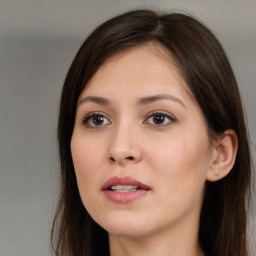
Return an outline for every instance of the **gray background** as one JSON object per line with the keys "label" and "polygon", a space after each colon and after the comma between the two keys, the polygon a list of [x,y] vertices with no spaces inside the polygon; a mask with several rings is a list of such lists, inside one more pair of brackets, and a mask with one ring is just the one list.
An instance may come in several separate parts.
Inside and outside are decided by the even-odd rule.
{"label": "gray background", "polygon": [[[148,6],[164,9],[171,9],[188,10],[205,22],[217,36],[226,50],[234,69],[248,114],[248,119],[252,140],[256,145],[256,106],[255,102],[256,86],[256,0],[252,1],[221,0],[209,1],[205,0],[199,1],[184,0],[178,1],[164,1],[90,0],[86,1],[22,0],[0,0],[0,256],[45,256],[50,255],[49,237],[52,218],[56,201],[57,183],[57,172],[58,168],[56,144],[56,128],[59,97],[63,81],[67,70],[78,48],[90,30],[104,20],[131,7]],[[253,154],[255,159],[255,148]]]}

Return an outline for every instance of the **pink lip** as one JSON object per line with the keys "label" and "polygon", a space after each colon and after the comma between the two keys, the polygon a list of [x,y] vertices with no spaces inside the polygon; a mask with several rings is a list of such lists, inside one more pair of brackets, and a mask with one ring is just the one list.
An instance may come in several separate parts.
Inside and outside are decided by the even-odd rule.
{"label": "pink lip", "polygon": [[[105,182],[102,188],[102,192],[103,191],[107,197],[107,198],[114,202],[119,203],[126,203],[134,201],[134,200],[147,194],[151,188],[148,186],[131,177],[127,176],[123,177],[116,177],[116,176],[111,178]],[[107,190],[112,186],[116,186],[114,185],[131,185],[139,187],[140,189],[135,191],[125,192],[116,192],[111,190]]]}

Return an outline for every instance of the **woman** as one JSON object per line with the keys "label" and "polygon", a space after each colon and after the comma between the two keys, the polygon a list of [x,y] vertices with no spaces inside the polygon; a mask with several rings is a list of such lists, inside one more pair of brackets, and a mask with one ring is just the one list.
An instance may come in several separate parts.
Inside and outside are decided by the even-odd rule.
{"label": "woman", "polygon": [[76,55],[65,80],[61,98],[58,131],[61,175],[61,189],[59,203],[53,226],[52,237],[56,255],[64,256],[95,255],[159,255],[184,256],[191,255],[248,256],[247,231],[247,209],[250,192],[251,161],[247,134],[240,97],[233,71],[220,44],[211,32],[203,25],[192,17],[177,13],[160,15],[150,10],[137,10],[122,14],[103,23],[88,37]]}

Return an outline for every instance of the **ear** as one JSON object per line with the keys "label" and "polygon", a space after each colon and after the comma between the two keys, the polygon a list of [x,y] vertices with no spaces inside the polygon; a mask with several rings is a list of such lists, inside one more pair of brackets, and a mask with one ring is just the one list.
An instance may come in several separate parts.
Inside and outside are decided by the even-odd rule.
{"label": "ear", "polygon": [[234,164],[236,157],[238,145],[237,136],[234,130],[226,130],[224,133],[214,144],[212,152],[210,165],[207,174],[206,179],[209,181],[214,182],[223,178],[230,172]]}

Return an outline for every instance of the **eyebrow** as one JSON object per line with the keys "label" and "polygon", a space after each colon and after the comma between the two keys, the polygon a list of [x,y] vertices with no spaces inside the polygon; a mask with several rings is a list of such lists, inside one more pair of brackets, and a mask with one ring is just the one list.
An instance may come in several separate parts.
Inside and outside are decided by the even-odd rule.
{"label": "eyebrow", "polygon": [[186,108],[186,106],[183,101],[176,97],[176,96],[168,94],[162,94],[158,95],[155,95],[141,98],[140,100],[139,98],[138,105],[144,105],[152,103],[156,101],[163,100],[167,100],[172,101],[178,103],[184,107]]}
{"label": "eyebrow", "polygon": [[[186,106],[183,102],[183,101],[176,97],[176,96],[168,94],[158,94],[160,95],[156,95],[144,97],[140,98],[137,102],[137,105],[145,105],[150,104],[157,101],[163,100],[167,100],[172,101],[178,103],[184,107],[185,109],[186,107]],[[88,96],[82,99],[78,102],[78,106],[86,102],[91,102],[96,103],[102,105],[110,105],[111,103],[111,101],[103,97],[93,96]]]}
{"label": "eyebrow", "polygon": [[78,102],[78,105],[82,105],[80,104],[87,102],[92,102],[103,105],[110,105],[110,101],[107,99],[102,97],[94,96],[89,96],[87,97],[86,97],[82,99]]}

